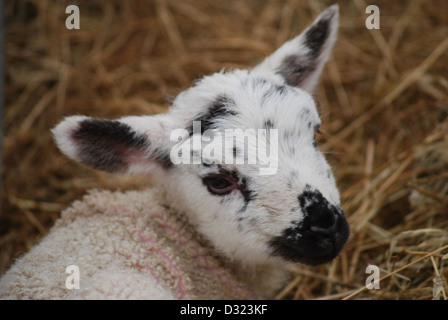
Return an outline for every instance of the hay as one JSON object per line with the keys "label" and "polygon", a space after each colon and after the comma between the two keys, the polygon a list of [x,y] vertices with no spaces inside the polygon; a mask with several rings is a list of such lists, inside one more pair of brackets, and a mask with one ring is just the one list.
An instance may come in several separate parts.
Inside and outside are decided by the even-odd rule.
{"label": "hay", "polygon": [[[93,1],[10,0],[6,4],[6,74],[0,234],[0,272],[4,272],[14,259],[27,250],[47,232],[63,208],[83,195],[87,189],[96,187],[114,189],[142,188],[150,183],[147,177],[129,179],[96,172],[69,161],[55,149],[49,130],[66,115],[77,114],[111,118],[127,115],[155,114],[165,111],[169,104],[167,98],[177,95],[199,76],[227,68],[253,66],[283,42],[301,31],[330,2],[281,0],[219,1]],[[299,266],[293,269],[294,279],[277,295],[279,299],[447,299],[448,189],[448,27],[446,23],[448,4],[445,0],[377,2],[381,15],[381,30],[366,30],[364,23],[366,2],[359,0],[341,4],[341,30],[332,60],[328,63],[316,95],[323,121],[320,145],[334,167],[345,210],[352,228],[351,238],[339,258],[327,265],[318,267]],[[65,7],[70,4],[78,4],[81,11],[81,30],[65,29]],[[370,264],[378,266],[381,272],[380,290],[365,289],[366,267]]]}

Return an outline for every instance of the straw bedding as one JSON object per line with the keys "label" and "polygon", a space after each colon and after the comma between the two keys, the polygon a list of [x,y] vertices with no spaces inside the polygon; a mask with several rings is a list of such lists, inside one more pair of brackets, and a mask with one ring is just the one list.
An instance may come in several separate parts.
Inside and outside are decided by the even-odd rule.
{"label": "straw bedding", "polygon": [[[119,189],[143,189],[152,184],[149,177],[127,178],[95,172],[69,161],[56,150],[49,130],[66,115],[76,114],[112,118],[128,115],[156,114],[166,110],[170,98],[189,86],[194,79],[221,69],[253,66],[286,40],[297,34],[324,8],[332,3],[325,1],[256,0],[242,1],[69,1],[13,1],[6,2],[6,74],[0,234],[0,272],[4,272],[13,262],[37,243],[49,230],[64,209],[92,188]],[[377,2],[381,15],[380,30],[368,30],[365,26],[367,4],[362,0],[340,3],[341,21],[340,35],[331,60],[324,71],[316,96],[323,122],[319,144],[333,166],[352,231],[351,237],[341,255],[332,263],[319,267],[298,266],[292,270],[294,277],[276,296],[281,299],[447,299],[448,207],[448,63],[448,26],[446,22],[448,3],[442,0]],[[65,6],[78,3],[81,11],[81,30],[65,29]],[[364,288],[368,264],[378,265],[381,275],[380,290]]]}

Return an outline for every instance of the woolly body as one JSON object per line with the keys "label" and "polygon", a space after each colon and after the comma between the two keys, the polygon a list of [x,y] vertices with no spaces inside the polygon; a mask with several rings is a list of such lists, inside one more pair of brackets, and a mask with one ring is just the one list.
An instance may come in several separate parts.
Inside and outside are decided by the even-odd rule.
{"label": "woolly body", "polygon": [[[77,201],[69,208],[65,210],[46,238],[26,255],[20,258],[2,279],[0,283],[0,299],[249,299],[266,297],[266,287],[257,292],[254,282],[255,274],[264,270],[240,270],[212,248],[208,241],[195,232],[183,215],[178,212],[173,213],[166,209],[166,203],[160,204],[160,200],[165,198],[159,190],[149,189],[142,191],[129,191],[125,193],[93,190],[81,201]],[[66,266],[75,265],[79,268],[80,289],[70,289],[66,287],[66,281],[70,274],[66,272]]]}

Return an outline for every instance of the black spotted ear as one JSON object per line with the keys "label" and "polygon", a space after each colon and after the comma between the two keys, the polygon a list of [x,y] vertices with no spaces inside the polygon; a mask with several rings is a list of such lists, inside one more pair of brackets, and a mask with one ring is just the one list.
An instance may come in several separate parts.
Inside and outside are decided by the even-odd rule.
{"label": "black spotted ear", "polygon": [[252,72],[261,74],[266,73],[274,73],[281,76],[288,85],[299,87],[311,93],[313,92],[323,68],[330,55],[337,36],[339,13],[339,9],[338,5],[333,5],[321,13],[312,24],[297,37],[287,42],[255,68]]}
{"label": "black spotted ear", "polygon": [[127,117],[116,120],[99,119],[80,116],[72,116],[65,119],[52,130],[57,144],[61,151],[74,160],[99,170],[110,172],[142,172],[149,171],[153,164],[158,164],[165,168],[169,168],[172,164],[169,157],[169,152],[162,147],[165,134],[159,118],[153,117]]}

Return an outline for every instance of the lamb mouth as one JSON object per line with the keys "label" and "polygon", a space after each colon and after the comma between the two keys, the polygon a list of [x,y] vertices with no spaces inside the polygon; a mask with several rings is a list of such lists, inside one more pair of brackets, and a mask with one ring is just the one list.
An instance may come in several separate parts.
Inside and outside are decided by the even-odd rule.
{"label": "lamb mouth", "polygon": [[330,235],[319,235],[308,230],[293,228],[286,229],[282,234],[272,239],[269,243],[273,255],[281,257],[286,260],[297,263],[301,263],[314,266],[330,262],[340,253],[349,236],[349,228],[347,223],[344,218],[340,223],[337,231]]}
{"label": "lamb mouth", "polygon": [[285,239],[281,237],[278,237],[270,242],[271,247],[273,251],[273,254],[281,257],[289,261],[297,263],[302,263],[308,265],[315,266],[327,263],[334,259],[339,253],[340,249],[331,241],[325,241],[320,244],[318,248],[308,248],[304,247]]}

